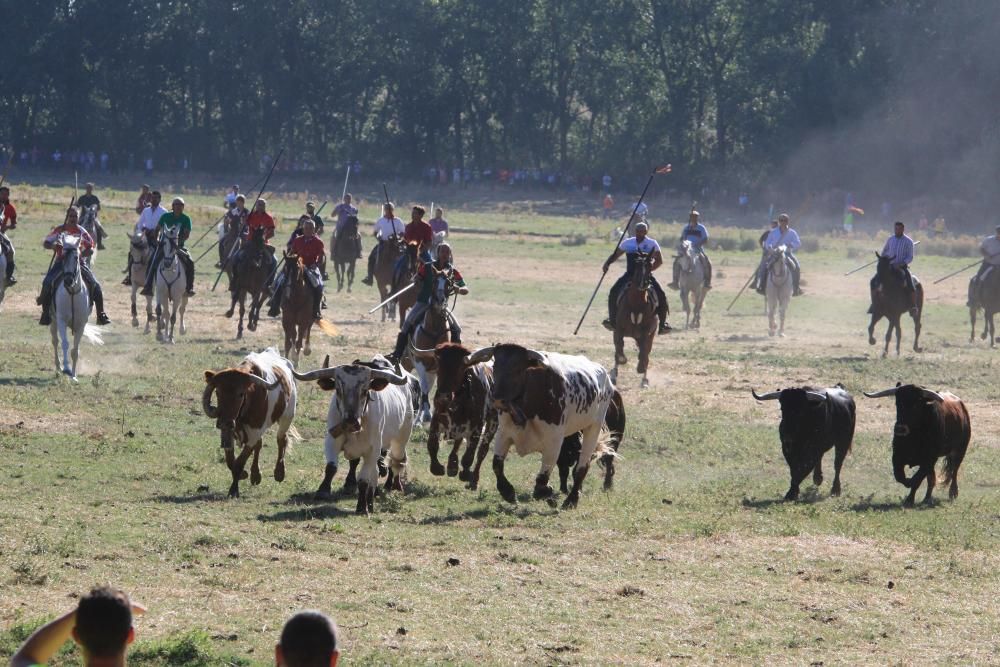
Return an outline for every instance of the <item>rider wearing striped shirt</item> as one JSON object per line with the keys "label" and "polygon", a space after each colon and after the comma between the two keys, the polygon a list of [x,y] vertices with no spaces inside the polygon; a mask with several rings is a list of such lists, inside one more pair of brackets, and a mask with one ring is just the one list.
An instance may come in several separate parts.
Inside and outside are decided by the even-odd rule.
{"label": "rider wearing striped shirt", "polygon": [[[912,302],[911,310],[917,310],[917,297],[913,278],[908,268],[914,258],[914,241],[904,233],[905,227],[904,223],[897,220],[894,224],[894,234],[888,238],[882,250],[882,256],[889,258],[891,266],[894,270],[901,274],[903,282],[911,296]],[[877,272],[870,283],[872,302],[875,303],[876,293],[882,288]]]}
{"label": "rider wearing striped shirt", "polygon": [[790,259],[792,266],[793,296],[798,296],[802,295],[799,285],[800,275],[800,266],[795,253],[801,246],[801,241],[796,231],[789,226],[789,215],[782,213],[778,219],[778,226],[770,231],[763,244],[764,256],[758,268],[757,281],[757,293],[765,294],[767,275],[767,265],[766,260],[768,253],[783,245],[788,249],[786,256]]}

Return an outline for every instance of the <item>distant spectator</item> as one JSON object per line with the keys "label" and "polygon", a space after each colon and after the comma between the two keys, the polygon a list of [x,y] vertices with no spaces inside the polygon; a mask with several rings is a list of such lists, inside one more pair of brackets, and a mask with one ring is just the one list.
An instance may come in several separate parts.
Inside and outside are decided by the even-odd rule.
{"label": "distant spectator", "polygon": [[744,217],[748,215],[749,203],[749,195],[745,192],[741,192],[738,197],[738,205],[741,213]]}
{"label": "distant spectator", "polygon": [[435,209],[435,217],[430,220],[429,223],[433,233],[444,232],[447,239],[449,232],[448,223],[443,217],[444,210],[439,207]]}
{"label": "distant spectator", "polygon": [[318,611],[303,611],[296,614],[286,622],[278,642],[275,647],[275,663],[277,667],[335,667],[339,657],[337,631],[336,625],[330,618]]}
{"label": "distant spectator", "polygon": [[612,217],[612,213],[614,204],[613,196],[608,192],[603,199],[603,219],[609,219]]}
{"label": "distant spectator", "polygon": [[102,172],[107,172],[109,168],[109,154],[105,151],[103,151],[100,156],[100,167]]}
{"label": "distant spectator", "polygon": [[62,154],[57,148],[52,155],[53,164],[57,168],[61,166]]}
{"label": "distant spectator", "polygon": [[933,232],[935,236],[943,237],[947,232],[946,222],[943,216],[938,216],[933,223]]}
{"label": "distant spectator", "polygon": [[605,190],[610,190],[612,183],[612,179],[609,174],[605,174],[602,178],[602,185]]}
{"label": "distant spectator", "polygon": [[[48,663],[71,637],[80,647],[86,666],[91,667],[102,665],[125,665],[127,648],[134,640],[133,615],[142,615],[146,610],[142,605],[131,602],[127,594],[119,590],[106,587],[94,589],[80,600],[77,608],[66,613],[35,631],[12,657],[10,663],[11,667],[27,667]],[[290,665],[308,663],[286,663]]]}
{"label": "distant spectator", "polygon": [[238,185],[234,184],[232,187],[230,192],[226,194],[224,199],[224,203],[227,209],[230,209],[234,207],[236,202],[236,197],[240,194],[240,190]]}
{"label": "distant spectator", "polygon": [[153,160],[154,159],[150,156],[145,159],[145,173],[147,177],[152,175],[154,166]]}

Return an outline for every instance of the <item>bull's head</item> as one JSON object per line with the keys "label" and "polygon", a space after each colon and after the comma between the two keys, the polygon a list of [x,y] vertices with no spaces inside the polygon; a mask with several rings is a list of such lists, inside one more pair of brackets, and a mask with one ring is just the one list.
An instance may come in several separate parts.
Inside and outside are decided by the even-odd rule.
{"label": "bull's head", "polygon": [[546,358],[542,353],[514,344],[499,344],[478,350],[468,358],[467,364],[482,363],[492,358],[494,362],[493,404],[496,409],[508,411],[524,396],[529,370],[546,366]]}
{"label": "bull's head", "polygon": [[[206,387],[203,393],[202,403],[205,414],[216,421],[216,426],[222,433],[222,448],[231,449],[233,445],[232,439],[237,421],[240,417],[249,394],[255,391],[270,391],[280,386],[280,377],[271,383],[243,368],[230,368],[218,372],[205,370]],[[218,405],[212,405],[212,392],[216,394]]]}
{"label": "bull's head", "polygon": [[872,393],[864,392],[865,396],[869,398],[878,398],[890,396],[895,396],[897,414],[896,423],[894,429],[894,436],[907,438],[912,432],[926,433],[928,429],[933,427],[933,421],[937,413],[936,405],[944,401],[943,397],[938,393],[917,385],[897,383],[895,387]]}
{"label": "bull's head", "polygon": [[329,426],[334,436],[339,435],[339,428],[353,433],[360,432],[363,419],[371,391],[381,391],[391,384],[402,385],[407,383],[406,374],[397,374],[383,357],[377,357],[371,362],[361,362],[329,368],[329,355],[327,355],[323,368],[300,374],[293,370],[294,377],[301,381],[316,381],[322,389],[335,392],[334,400],[338,402],[343,423]]}
{"label": "bull's head", "polygon": [[779,434],[783,447],[794,450],[812,441],[820,430],[826,427],[825,410],[829,398],[827,392],[808,387],[802,388],[788,388],[759,395],[752,389],[751,393],[757,401],[778,400],[781,406],[782,418],[779,428]]}

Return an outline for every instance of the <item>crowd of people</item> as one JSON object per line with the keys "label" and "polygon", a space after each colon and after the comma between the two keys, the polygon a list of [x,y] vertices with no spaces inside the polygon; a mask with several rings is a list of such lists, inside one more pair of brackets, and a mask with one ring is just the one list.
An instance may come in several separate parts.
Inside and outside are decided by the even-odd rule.
{"label": "crowd of people", "polygon": [[[79,647],[85,667],[121,667],[126,664],[129,647],[135,640],[135,617],[147,613],[146,606],[134,601],[122,590],[106,586],[92,589],[88,594],[81,596],[76,606],[38,629],[24,642],[10,660],[10,667],[28,667],[47,664],[70,640]],[[335,667],[339,657],[338,630],[333,620],[319,611],[305,610],[294,614],[285,624],[275,644],[274,662],[277,667]]]}

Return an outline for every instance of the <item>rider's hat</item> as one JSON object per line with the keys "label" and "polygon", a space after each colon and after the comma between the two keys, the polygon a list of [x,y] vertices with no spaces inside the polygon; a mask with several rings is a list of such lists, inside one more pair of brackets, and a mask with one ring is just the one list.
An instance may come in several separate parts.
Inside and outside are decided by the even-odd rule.
{"label": "rider's hat", "polygon": [[184,205],[185,203],[184,199],[180,197],[175,197],[172,201],[172,205],[175,204],[179,204]]}

